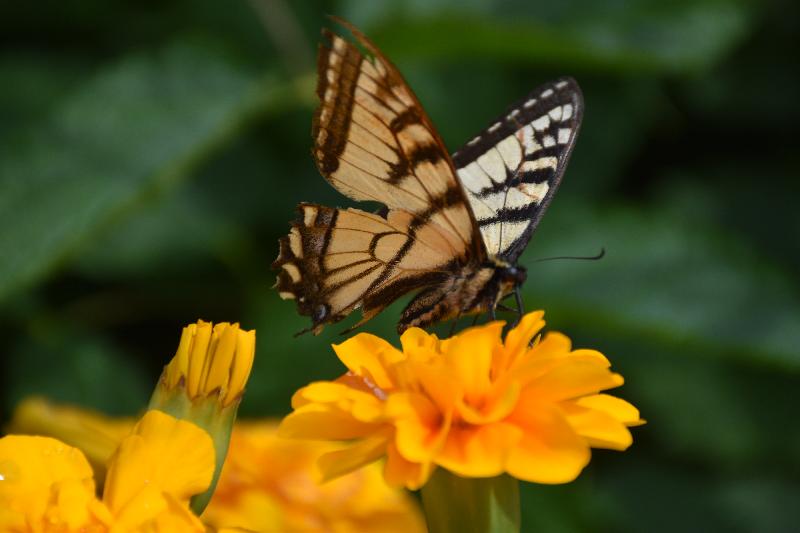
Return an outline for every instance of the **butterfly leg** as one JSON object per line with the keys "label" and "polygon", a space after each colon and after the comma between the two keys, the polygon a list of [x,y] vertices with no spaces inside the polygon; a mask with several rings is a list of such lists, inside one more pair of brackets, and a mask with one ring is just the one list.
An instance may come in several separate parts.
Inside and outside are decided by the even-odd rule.
{"label": "butterfly leg", "polygon": [[451,327],[449,332],[448,337],[452,337],[456,329],[456,327],[461,316],[460,314],[453,319]]}
{"label": "butterfly leg", "polygon": [[520,288],[521,287],[517,286],[514,291],[517,308],[516,313],[517,311],[517,318],[513,325],[516,326],[519,322],[524,314],[525,310]]}
{"label": "butterfly leg", "polygon": [[496,319],[496,313],[495,306],[491,306],[490,308],[489,306],[488,313],[491,321],[497,320]]}

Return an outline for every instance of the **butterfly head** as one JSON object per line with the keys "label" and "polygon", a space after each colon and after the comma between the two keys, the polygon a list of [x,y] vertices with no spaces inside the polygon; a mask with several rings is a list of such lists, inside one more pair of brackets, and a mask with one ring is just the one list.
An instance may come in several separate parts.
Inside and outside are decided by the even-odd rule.
{"label": "butterfly head", "polygon": [[523,284],[527,277],[527,272],[524,266],[511,264],[496,258],[494,260],[494,279],[498,287],[497,295],[498,301],[513,292],[515,288]]}
{"label": "butterfly head", "polygon": [[525,282],[528,273],[524,267],[517,265],[509,265],[498,268],[498,277],[502,286],[509,286],[512,288],[520,285]]}

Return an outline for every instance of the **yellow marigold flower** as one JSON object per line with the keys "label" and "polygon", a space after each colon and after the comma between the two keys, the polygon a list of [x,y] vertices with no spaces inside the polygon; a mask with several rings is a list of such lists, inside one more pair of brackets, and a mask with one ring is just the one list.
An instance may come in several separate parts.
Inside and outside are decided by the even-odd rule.
{"label": "yellow marigold flower", "polygon": [[16,408],[9,424],[9,432],[26,435],[44,435],[52,437],[81,450],[89,461],[95,473],[95,478],[101,485],[105,474],[106,464],[124,437],[128,435],[136,421],[132,418],[113,418],[85,409],[55,405],[40,397],[31,397],[23,400]]}
{"label": "yellow marigold flower", "polygon": [[623,378],[610,370],[610,362],[599,352],[586,349],[573,350],[569,338],[556,332],[538,336],[544,325],[542,310],[527,315],[502,339],[503,321],[471,328],[443,341],[414,327],[401,336],[402,351],[376,336],[361,333],[333,348],[349,371],[335,382],[317,382],[300,389],[293,398],[293,411],[281,424],[282,435],[303,438],[353,441],[348,447],[322,455],[319,463],[326,479],[336,477],[385,456],[384,477],[391,483],[414,489],[421,487],[438,465],[462,477],[491,477],[506,473],[522,480],[543,483],[564,483],[575,479],[590,460],[590,447],[624,450],[633,442],[628,427],[642,423],[637,408],[622,400],[600,392],[623,384]]}
{"label": "yellow marigold flower", "polygon": [[255,349],[255,331],[241,330],[238,324],[220,323],[216,325],[200,320],[195,324],[191,324],[185,327],[175,356],[165,368],[161,380],[163,387],[169,390],[182,387],[189,399],[195,401],[212,396],[217,397],[222,407],[227,407],[240,400],[253,364]]}
{"label": "yellow marigold flower", "polygon": [[189,497],[208,488],[214,469],[214,450],[210,437],[199,427],[157,411],[149,411],[122,442],[111,460],[102,500],[96,497],[91,468],[82,452],[53,438],[12,435],[0,439],[0,531],[12,533],[49,533],[204,532],[203,524],[189,510]]}
{"label": "yellow marigold flower", "polygon": [[[209,505],[200,518],[207,527],[215,526],[218,533],[239,531],[291,531],[386,532],[420,533],[426,531],[418,503],[404,492],[388,487],[377,464],[326,483],[321,483],[316,461],[320,454],[342,448],[332,443],[288,440],[277,436],[278,421],[264,420],[260,421],[237,421],[233,429],[229,450],[218,485]],[[135,423],[130,419],[115,419],[76,407],[56,405],[39,397],[22,401],[14,413],[10,427],[13,432],[35,432],[62,438],[66,444],[88,449],[98,454],[95,463],[106,464],[122,440],[122,436],[114,440],[117,429],[127,436]]]}
{"label": "yellow marigold flower", "polygon": [[255,330],[247,331],[240,329],[238,324],[220,323],[214,325],[201,320],[184,328],[176,354],[164,370],[150,402],[150,409],[159,409],[179,418],[190,420],[205,430],[212,436],[217,454],[216,474],[207,492],[196,497],[192,503],[192,508],[200,514],[210,499],[227,453],[231,433],[240,401],[253,364],[255,352]]}
{"label": "yellow marigold flower", "polygon": [[315,531],[403,533],[421,533],[425,531],[424,522],[417,503],[405,493],[389,487],[384,481],[378,464],[321,485],[315,462],[320,453],[334,451],[337,447],[329,443],[287,440],[277,437],[277,422],[237,423],[231,441],[231,446],[216,492],[202,517],[204,522],[219,528],[234,527],[255,531],[308,532]]}

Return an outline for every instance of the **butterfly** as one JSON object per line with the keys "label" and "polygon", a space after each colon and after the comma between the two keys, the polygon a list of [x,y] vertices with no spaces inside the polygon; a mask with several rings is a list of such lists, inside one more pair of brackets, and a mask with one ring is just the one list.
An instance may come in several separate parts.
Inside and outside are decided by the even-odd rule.
{"label": "butterfly", "polygon": [[403,295],[417,291],[398,319],[398,332],[464,316],[489,313],[492,318],[502,300],[514,293],[521,314],[520,286],[526,279],[526,269],[516,263],[559,185],[580,127],[583,108],[582,94],[575,80],[565,77],[535,89],[451,157],[430,119],[397,69],[366,36],[344,20],[333,19],[349,30],[361,47],[325,28],[319,49],[317,94],[320,102],[312,124],[313,154],[320,173],[335,189],[353,200],[378,202],[384,207],[377,212],[334,208],[302,202],[288,235],[279,240],[280,252],[272,267],[278,271],[276,286],[282,299],[295,299],[300,314],[311,318],[310,331],[317,335],[325,325],[338,322],[359,308],[363,316],[351,330],[365,323]]}

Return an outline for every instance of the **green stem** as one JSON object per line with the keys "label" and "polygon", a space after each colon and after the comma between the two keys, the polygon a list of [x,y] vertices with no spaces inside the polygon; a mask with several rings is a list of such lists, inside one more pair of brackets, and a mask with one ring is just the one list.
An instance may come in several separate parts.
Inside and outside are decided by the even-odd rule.
{"label": "green stem", "polygon": [[517,480],[507,475],[491,478],[463,478],[439,467],[421,491],[423,505],[426,517],[429,533],[519,533],[520,527],[519,484]]}

